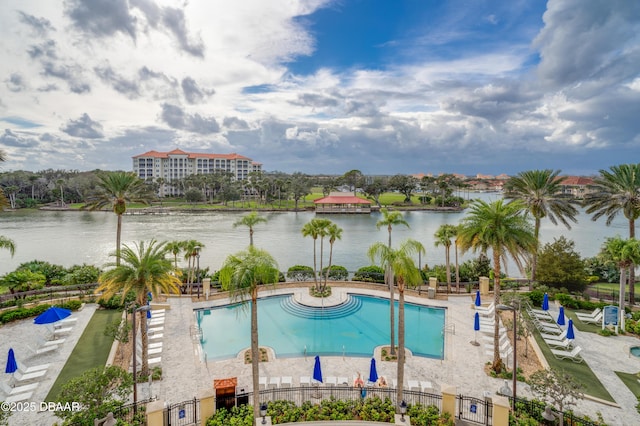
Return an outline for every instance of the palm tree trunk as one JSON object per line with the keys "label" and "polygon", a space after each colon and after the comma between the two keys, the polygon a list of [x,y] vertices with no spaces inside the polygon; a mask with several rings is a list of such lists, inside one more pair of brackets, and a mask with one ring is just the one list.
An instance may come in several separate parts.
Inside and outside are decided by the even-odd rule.
{"label": "palm tree trunk", "polygon": [[[148,354],[148,336],[146,324],[146,311],[139,311],[139,318],[141,337],[141,345],[142,349],[141,360],[141,369],[140,373],[142,377],[146,377],[149,375]],[[135,329],[134,332],[135,335]],[[136,380],[136,378],[133,379]]]}
{"label": "palm tree trunk", "polygon": [[117,226],[116,247],[116,267],[120,266],[120,255],[121,239],[122,219],[122,215],[118,213],[117,218]]}
{"label": "palm tree trunk", "polygon": [[533,291],[533,284],[536,279],[537,267],[537,263],[539,247],[539,232],[541,224],[540,222],[540,218],[535,218],[534,236],[536,243],[536,250],[532,253],[531,272],[531,278],[529,284],[529,291]]}
{"label": "palm tree trunk", "polygon": [[253,234],[254,232],[252,228],[250,226],[249,230],[250,238],[250,246],[253,246],[254,244],[253,238]]}
{"label": "palm tree trunk", "polygon": [[399,298],[399,302],[398,335],[398,347],[397,370],[397,402],[400,403],[403,399],[404,366],[405,362],[405,335],[404,300],[404,284],[399,282],[398,288]]}
{"label": "palm tree trunk", "polygon": [[254,417],[255,419],[259,418],[259,410],[260,404],[259,397],[259,352],[258,329],[257,294],[258,290],[256,285],[252,292],[251,319],[251,344],[252,366],[253,396],[253,405]]}
{"label": "palm tree trunk", "polygon": [[[635,303],[635,265],[632,264],[629,268],[628,280],[629,284],[629,304],[632,308]],[[629,224],[629,234],[630,238],[635,238],[635,221],[630,219]]]}
{"label": "palm tree trunk", "polygon": [[314,272],[314,286],[317,291],[318,288],[317,267],[317,262],[316,243],[316,239],[314,239],[314,268],[313,266]]}
{"label": "palm tree trunk", "polygon": [[390,293],[390,353],[392,356],[396,354],[395,347],[395,310],[394,277],[393,271],[389,266],[385,274],[388,278]]}
{"label": "palm tree trunk", "polygon": [[[625,312],[624,308],[625,296],[625,287],[627,271],[627,265],[621,264],[620,265],[619,293],[619,323],[622,331],[624,332],[625,328]],[[630,271],[631,269],[629,266],[628,270]]]}
{"label": "palm tree trunk", "polygon": [[459,267],[458,252],[458,248],[457,241],[456,239],[455,250],[455,259],[456,279],[456,283],[457,291],[459,294],[460,290],[460,280]]}
{"label": "palm tree trunk", "polygon": [[449,245],[445,245],[445,255],[447,282],[447,292],[451,294],[451,285],[450,264],[450,247]]}
{"label": "palm tree trunk", "polygon": [[324,288],[325,290],[327,286],[328,276],[329,275],[332,263],[332,255],[333,243],[330,243],[330,247],[329,262],[325,276],[325,279],[323,288],[323,292],[324,292]]}
{"label": "palm tree trunk", "polygon": [[[321,237],[320,240],[321,241],[320,246],[320,271],[321,281],[322,279],[323,259],[323,243],[324,237]],[[320,286],[316,289],[320,290]]]}
{"label": "palm tree trunk", "polygon": [[[496,373],[500,373],[504,366],[504,364],[500,357],[499,344],[499,320],[500,318],[498,309],[496,308],[494,313],[494,358],[492,368]],[[494,247],[493,251],[494,273],[494,303],[496,307],[499,303],[500,299],[500,275],[501,271],[500,266],[500,254]]]}

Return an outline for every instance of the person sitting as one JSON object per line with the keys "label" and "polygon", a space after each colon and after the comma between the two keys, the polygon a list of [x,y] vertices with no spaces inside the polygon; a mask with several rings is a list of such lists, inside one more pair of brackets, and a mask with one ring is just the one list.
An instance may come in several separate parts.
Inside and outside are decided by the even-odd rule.
{"label": "person sitting", "polygon": [[381,375],[378,381],[378,387],[386,388],[387,387],[387,383],[385,377]]}
{"label": "person sitting", "polygon": [[357,377],[354,381],[354,387],[358,387],[360,388],[364,387],[364,382],[362,378],[360,373],[358,373]]}

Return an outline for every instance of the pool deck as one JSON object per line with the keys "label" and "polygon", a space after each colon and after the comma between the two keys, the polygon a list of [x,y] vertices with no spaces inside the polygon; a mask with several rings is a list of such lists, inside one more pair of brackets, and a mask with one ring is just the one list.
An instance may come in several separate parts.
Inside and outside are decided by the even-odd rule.
{"label": "pool deck", "polygon": [[[237,377],[239,387],[251,391],[251,365],[238,358],[220,361],[205,361],[196,338],[190,335],[195,322],[194,309],[224,305],[227,300],[211,300],[194,303],[188,297],[170,297],[165,317],[162,358],[163,379],[150,385],[141,383],[138,387],[138,397],[142,399],[152,395],[169,404],[189,400],[212,388],[214,379]],[[405,380],[427,380],[432,382],[437,393],[443,385],[455,385],[458,394],[480,398],[487,394],[495,394],[505,380],[488,377],[484,372],[484,365],[493,358],[487,355],[483,346],[474,346],[470,342],[474,340],[472,302],[469,296],[451,296],[447,301],[408,296],[405,301],[446,308],[445,359],[439,360],[408,356],[405,369]],[[640,371],[640,359],[629,355],[629,347],[640,344],[640,340],[632,336],[605,337],[589,333],[576,332],[576,343],[582,347],[585,360],[616,401],[618,406],[600,403],[587,399],[579,401],[573,412],[596,418],[599,411],[608,425],[640,424],[640,416],[635,409],[637,399],[620,380],[613,371],[633,373]],[[88,304],[82,311],[73,314],[79,318],[59,350],[47,355],[26,359],[26,365],[50,363],[49,371],[29,400],[38,404],[43,401],[96,308]],[[44,326],[36,326],[30,319],[1,326],[0,353],[5,353],[13,346],[20,365],[27,345],[37,346],[34,328],[40,335],[45,332]],[[268,377],[292,376],[294,387],[298,385],[300,376],[312,376],[314,359],[311,355],[307,357],[276,359],[260,364],[260,375]],[[365,377],[368,373],[370,358],[333,356],[322,356],[323,375],[351,378],[359,372]],[[260,296],[295,293],[296,300],[306,304],[322,303],[326,306],[343,302],[346,292],[385,297],[388,293],[376,290],[333,287],[333,295],[323,301],[307,296],[307,289],[283,289],[262,291]],[[16,413],[10,418],[10,424],[52,425],[57,419],[50,411],[38,412]],[[377,357],[378,375],[384,375],[388,381],[396,377],[395,363],[382,361]],[[518,382],[518,395],[532,397],[528,385]]]}

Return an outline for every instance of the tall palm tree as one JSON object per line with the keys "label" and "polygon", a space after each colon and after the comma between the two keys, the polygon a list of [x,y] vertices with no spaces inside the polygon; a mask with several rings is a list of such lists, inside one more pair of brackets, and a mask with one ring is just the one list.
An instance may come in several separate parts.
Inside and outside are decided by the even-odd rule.
{"label": "tall palm tree", "polygon": [[253,246],[254,243],[253,238],[254,230],[254,226],[260,223],[265,223],[268,221],[265,217],[258,215],[258,213],[254,211],[244,216],[236,221],[233,225],[234,228],[240,226],[245,226],[249,228],[250,246]]}
{"label": "tall palm tree", "polygon": [[[135,300],[137,307],[147,304],[147,295],[150,291],[155,298],[161,293],[179,293],[180,280],[176,275],[171,260],[165,257],[167,251],[164,243],[159,243],[152,239],[148,244],[141,242],[137,243],[134,247],[124,246],[120,254],[111,254],[116,258],[116,262],[106,265],[113,267],[102,274],[98,279],[99,285],[95,292],[102,292],[102,298],[107,299],[118,293],[123,296],[132,290],[135,294]],[[146,377],[149,373],[148,362],[148,338],[146,325],[146,312],[139,312],[141,329],[142,362],[141,375]],[[134,336],[137,330],[133,330]]]}
{"label": "tall palm tree", "polygon": [[343,229],[336,224],[332,222],[326,229],[327,237],[329,238],[330,248],[328,266],[325,275],[324,285],[323,289],[326,288],[327,282],[330,272],[332,264],[333,247],[336,240],[340,240],[342,236]]}
{"label": "tall palm tree", "polygon": [[[14,241],[10,239],[0,235],[0,248],[8,249],[12,257],[15,253],[15,245]],[[4,191],[0,187],[0,211],[9,206],[8,200],[5,196]],[[6,158],[5,152],[0,148],[0,162],[4,162]]]}
{"label": "tall palm tree", "polygon": [[[461,249],[464,253],[470,249],[477,252],[485,253],[488,249],[492,249],[495,282],[494,287],[494,302],[498,306],[500,298],[500,287],[501,261],[506,263],[508,256],[512,257],[518,267],[523,270],[523,260],[537,248],[533,227],[523,213],[525,204],[518,200],[507,203],[499,200],[489,203],[477,199],[471,206],[469,212],[462,220],[458,232],[458,239]],[[498,341],[499,333],[498,310],[495,314],[494,343],[494,358],[492,368],[495,372],[501,372],[504,366],[500,356]]]}
{"label": "tall palm tree", "polygon": [[320,255],[320,270],[322,270],[322,262],[323,240],[326,235],[326,229],[331,223],[331,221],[327,219],[322,219],[314,218],[304,225],[301,231],[304,237],[310,236],[314,242],[313,255],[314,253],[314,284],[317,291],[319,288],[317,273],[317,258],[316,243],[319,236],[321,240]]}
{"label": "tall palm tree", "polygon": [[447,286],[448,292],[451,292],[451,281],[450,258],[450,248],[452,244],[451,239],[456,237],[457,233],[457,226],[448,224],[444,224],[439,227],[434,235],[435,239],[435,247],[444,246],[445,250],[446,273],[447,277]]}
{"label": "tall palm tree", "polygon": [[189,287],[190,293],[192,293],[192,287],[194,280],[196,272],[195,273],[196,265],[196,258],[199,254],[201,249],[204,248],[204,244],[199,241],[195,240],[187,240],[182,242],[182,248],[184,252],[184,259],[188,261],[187,274],[187,284]]}
{"label": "tall palm tree", "polygon": [[620,281],[619,311],[620,315],[619,322],[623,331],[625,330],[624,300],[626,275],[631,273],[631,269],[640,262],[640,240],[633,238],[625,240],[618,236],[616,237],[607,239],[603,247],[603,251],[606,257],[616,263],[620,270]]}
{"label": "tall palm tree", "polygon": [[560,170],[553,171],[547,168],[546,170],[532,170],[522,172],[508,180],[505,186],[505,198],[513,200],[521,200],[525,207],[526,211],[534,217],[534,234],[538,247],[531,256],[531,275],[530,290],[536,278],[538,251],[540,246],[539,232],[542,218],[548,218],[555,226],[559,221],[570,230],[571,226],[568,220],[577,223],[578,210],[572,205],[578,203],[574,197],[563,196],[561,181],[559,177]]}
{"label": "tall palm tree", "polygon": [[259,418],[259,355],[257,298],[259,285],[277,283],[279,274],[276,261],[267,251],[250,246],[247,250],[227,257],[220,271],[220,281],[223,286],[229,289],[232,300],[246,303],[250,298],[251,316],[251,344],[252,372],[254,403],[254,418]]}
{"label": "tall palm tree", "polygon": [[[388,209],[384,208],[380,210],[383,216],[376,224],[377,230],[386,225],[388,232],[388,247],[391,248],[392,244],[392,226],[403,225],[410,229],[409,223],[403,218],[402,212],[396,211],[389,211]],[[389,269],[385,269],[385,282],[388,286],[390,294],[390,351],[391,355],[395,355],[395,291],[393,271]]]}
{"label": "tall palm tree", "polygon": [[398,347],[397,370],[397,401],[402,401],[403,397],[403,390],[405,355],[405,325],[404,302],[404,293],[406,286],[416,286],[422,284],[422,276],[419,270],[415,265],[412,256],[418,253],[424,254],[425,250],[421,243],[411,239],[408,239],[401,244],[399,248],[395,250],[381,243],[376,243],[371,246],[368,251],[368,256],[374,264],[378,259],[382,267],[392,269],[397,280],[399,298],[398,311]]}
{"label": "tall palm tree", "polygon": [[106,207],[111,207],[113,211],[117,216],[116,257],[116,264],[119,264],[122,226],[122,216],[126,211],[128,203],[135,202],[145,204],[149,204],[153,198],[153,194],[148,189],[144,181],[131,172],[109,172],[98,175],[97,191],[89,197],[90,201],[83,207],[92,210],[102,209]]}
{"label": "tall palm tree", "polygon": [[[587,208],[586,213],[595,213],[591,219],[595,221],[606,215],[606,223],[608,227],[621,211],[628,220],[629,232],[629,238],[635,238],[635,222],[640,216],[640,164],[624,164],[616,166],[611,166],[610,171],[600,170],[600,174],[588,188],[589,192],[585,196],[585,204]],[[635,302],[635,268],[630,268],[629,281],[629,295],[631,304]]]}
{"label": "tall palm tree", "polygon": [[178,269],[177,258],[180,253],[183,249],[184,245],[184,241],[172,241],[165,244],[165,249],[174,256],[174,267],[176,270]]}

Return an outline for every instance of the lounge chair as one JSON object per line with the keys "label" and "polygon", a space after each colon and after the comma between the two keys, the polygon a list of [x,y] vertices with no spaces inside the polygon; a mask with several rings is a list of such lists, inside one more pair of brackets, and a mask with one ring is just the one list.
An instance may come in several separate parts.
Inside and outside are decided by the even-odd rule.
{"label": "lounge chair", "polygon": [[595,318],[578,317],[582,322],[586,323],[595,324],[599,324],[601,323],[603,318],[603,314],[601,312],[594,317]]}
{"label": "lounge chair", "polygon": [[163,344],[163,342],[156,342],[154,343],[148,343],[148,347],[149,349],[162,348]]}
{"label": "lounge chair", "polygon": [[543,332],[549,334],[554,334],[558,335],[565,331],[556,324],[553,324],[553,326],[550,322],[550,325],[538,324],[536,324],[536,326],[540,332]]}
{"label": "lounge chair", "polygon": [[35,383],[24,385],[11,387],[6,382],[0,382],[0,386],[2,390],[6,396],[14,395],[31,391],[35,390],[41,383]]}
{"label": "lounge chair", "polygon": [[265,389],[267,388],[268,378],[264,376],[260,376],[259,379],[259,389]]}
{"label": "lounge chair", "polygon": [[74,324],[77,322],[77,318],[75,317],[71,317],[55,322],[54,325],[54,329],[57,328],[62,328],[62,327]]}
{"label": "lounge chair", "polygon": [[550,340],[544,339],[545,343],[549,346],[555,348],[561,348],[565,350],[570,350],[573,346],[573,341],[569,339],[559,340]]}
{"label": "lounge chair", "polygon": [[434,391],[434,387],[431,381],[420,381],[420,387],[422,392],[430,391]]}
{"label": "lounge chair", "polygon": [[593,319],[599,314],[602,312],[600,308],[596,308],[595,310],[588,314],[579,312],[575,312],[575,315],[580,319],[585,318],[589,319]]}
{"label": "lounge chair", "polygon": [[540,333],[540,336],[545,340],[563,340],[566,338],[567,334],[567,330],[565,330],[560,334],[558,335],[554,334]]}
{"label": "lounge chair", "polygon": [[[499,344],[499,351],[506,351],[510,346],[511,348],[511,344],[509,340],[505,340],[507,341],[501,342]],[[489,350],[493,351],[494,347],[494,345],[492,344],[484,344],[485,350]]]}
{"label": "lounge chair", "polygon": [[149,334],[148,337],[149,340],[155,340],[162,339],[163,337],[163,333],[152,333],[154,334]]}
{"label": "lounge chair", "polygon": [[23,401],[30,399],[32,397],[33,393],[34,392],[30,391],[28,392],[12,395],[8,397],[4,400],[4,402],[9,403],[11,403]]}
{"label": "lounge chair", "polygon": [[50,365],[51,364],[47,363],[45,364],[41,364],[28,367],[24,369],[20,368],[18,369],[23,373],[30,373],[43,370],[47,370],[50,366]]}
{"label": "lounge chair", "polygon": [[409,390],[419,390],[420,388],[419,381],[415,380],[408,380],[408,386]]}
{"label": "lounge chair", "polygon": [[325,376],[324,384],[327,386],[336,386],[337,384],[337,377],[333,376],[327,376],[326,378]]}
{"label": "lounge chair", "polygon": [[49,346],[45,346],[38,349],[34,349],[28,346],[27,345],[28,350],[32,353],[32,356],[41,355],[49,353],[54,351],[58,349],[60,345],[53,345]]}
{"label": "lounge chair", "polygon": [[349,386],[348,378],[347,377],[339,376],[337,379],[337,386]]}
{"label": "lounge chair", "polygon": [[54,338],[55,339],[58,335],[68,333],[72,331],[73,329],[73,327],[65,327],[63,328],[57,328],[53,330],[53,334]]}
{"label": "lounge chair", "polygon": [[292,387],[292,377],[290,376],[283,376],[281,379],[281,387]]}
{"label": "lounge chair", "polygon": [[41,345],[41,347],[57,346],[65,342],[67,340],[63,338],[63,339],[48,340],[43,342]]}
{"label": "lounge chair", "polygon": [[39,378],[43,377],[47,372],[46,370],[38,370],[40,371],[36,371],[29,373],[23,374],[18,371],[18,372],[14,373],[14,378],[16,382],[17,383],[21,383],[30,381]]}
{"label": "lounge chair", "polygon": [[565,350],[550,349],[555,358],[560,359],[570,359],[571,361],[579,363],[583,361],[583,359],[580,353],[583,349],[579,346],[575,346],[573,350],[569,351]]}
{"label": "lounge chair", "polygon": [[310,377],[308,376],[300,376],[300,387],[309,387],[311,383]]}
{"label": "lounge chair", "polygon": [[489,311],[495,309],[495,306],[494,301],[487,306],[474,306],[474,309],[477,311]]}
{"label": "lounge chair", "polygon": [[546,310],[544,314],[540,313],[531,313],[532,319],[540,321],[551,322],[555,321],[555,318],[548,312]]}
{"label": "lounge chair", "polygon": [[268,384],[267,388],[271,388],[275,389],[279,387],[280,387],[280,381],[281,381],[280,377],[271,377]]}

